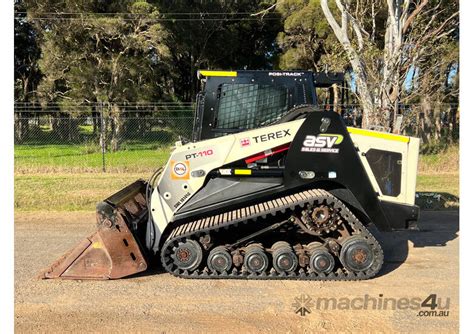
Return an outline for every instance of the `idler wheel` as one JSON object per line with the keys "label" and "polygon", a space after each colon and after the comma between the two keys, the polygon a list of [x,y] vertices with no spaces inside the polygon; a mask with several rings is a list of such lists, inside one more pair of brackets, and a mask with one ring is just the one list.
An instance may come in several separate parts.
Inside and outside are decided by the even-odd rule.
{"label": "idler wheel", "polygon": [[198,268],[202,260],[202,250],[198,242],[194,240],[187,240],[184,242],[179,242],[178,246],[174,247],[174,253],[172,257],[174,263],[179,269],[192,271]]}
{"label": "idler wheel", "polygon": [[345,268],[352,271],[357,272],[365,271],[371,267],[374,261],[375,257],[372,249],[365,239],[356,235],[345,240],[342,244],[341,252],[340,257],[341,262]]}

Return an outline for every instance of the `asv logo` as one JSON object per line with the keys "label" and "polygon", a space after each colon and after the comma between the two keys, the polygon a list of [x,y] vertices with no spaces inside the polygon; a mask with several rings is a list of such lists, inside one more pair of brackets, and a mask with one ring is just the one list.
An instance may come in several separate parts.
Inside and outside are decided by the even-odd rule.
{"label": "asv logo", "polygon": [[333,146],[340,144],[343,140],[343,136],[339,134],[320,134],[317,136],[307,135],[303,143],[302,152],[306,152],[329,153],[339,153],[339,148],[333,148]]}

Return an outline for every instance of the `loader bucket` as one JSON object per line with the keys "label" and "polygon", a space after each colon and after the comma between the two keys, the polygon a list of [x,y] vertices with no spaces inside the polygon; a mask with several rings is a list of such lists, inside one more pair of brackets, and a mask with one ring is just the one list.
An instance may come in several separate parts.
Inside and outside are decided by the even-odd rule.
{"label": "loader bucket", "polygon": [[141,242],[144,238],[148,216],[148,212],[145,194],[147,185],[144,181],[138,180],[97,205],[97,231],[85,239],[40,274],[40,278],[85,279],[116,279],[142,272],[147,269],[147,262],[142,251]]}

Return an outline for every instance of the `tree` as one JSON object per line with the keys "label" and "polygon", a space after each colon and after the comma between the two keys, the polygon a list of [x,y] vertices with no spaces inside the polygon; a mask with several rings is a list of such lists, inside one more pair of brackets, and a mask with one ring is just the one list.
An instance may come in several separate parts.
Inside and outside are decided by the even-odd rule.
{"label": "tree", "polygon": [[[459,61],[459,34],[457,23],[453,24],[450,20],[457,19],[458,7],[457,2],[449,1],[440,1],[435,12],[428,12],[423,19],[434,27],[440,27],[436,29],[428,29],[423,25],[418,25],[412,35],[421,37],[410,40],[411,50],[415,55],[412,67],[414,72],[409,88],[401,98],[404,103],[418,103],[415,114],[417,118],[416,125],[416,132],[425,143],[438,143],[446,140],[450,142],[457,139],[457,135],[454,130],[457,122],[457,106],[459,91],[458,81]],[[447,24],[451,24],[451,29],[446,28]],[[422,28],[424,31],[415,31]]]}
{"label": "tree", "polygon": [[[398,105],[403,92],[403,85],[409,75],[422,60],[427,57],[448,37],[455,31],[458,23],[457,18],[458,13],[457,4],[449,8],[455,11],[446,17],[442,17],[440,13],[446,13],[446,8],[440,9],[441,5],[446,5],[446,1],[442,0],[432,1],[424,0],[420,1],[408,0],[389,0],[376,2],[363,0],[352,1],[346,0],[334,0],[340,17],[340,24],[326,0],[321,0],[321,8],[336,37],[343,49],[354,73],[357,86],[357,94],[363,110],[363,127],[369,127],[375,125],[382,125],[385,129],[389,128],[397,114]],[[380,26],[380,16],[384,17],[384,24]],[[424,43],[431,44],[431,51]],[[379,33],[384,29],[384,34]]]}
{"label": "tree", "polygon": [[198,69],[265,69],[272,68],[276,51],[275,38],[281,27],[279,14],[277,13],[263,19],[249,15],[269,6],[267,2],[246,0],[237,2],[231,1],[182,1],[178,2],[158,1],[157,5],[163,13],[189,13],[185,15],[176,15],[168,14],[163,24],[168,32],[166,43],[170,51],[173,67],[169,74],[173,81],[174,92],[179,100],[190,101],[194,99],[197,92],[198,83],[196,73]]}
{"label": "tree", "polygon": [[40,47],[38,45],[38,34],[35,28],[28,22],[24,13],[25,9],[25,5],[23,1],[15,0],[15,11],[20,13],[14,22],[14,90],[15,102],[18,106],[21,112],[15,113],[15,139],[21,141],[28,135],[29,127],[27,118],[30,114],[28,111],[31,105],[36,99],[36,90],[42,76],[38,63],[41,53]]}
{"label": "tree", "polygon": [[283,69],[311,69],[314,71],[323,71],[329,68],[338,71],[343,71],[347,68],[347,64],[343,61],[341,61],[340,52],[341,51],[336,39],[321,10],[319,0],[286,0],[277,2],[276,10],[280,12],[284,21],[283,30],[278,35],[277,42],[282,51],[279,57],[279,67]]}
{"label": "tree", "polygon": [[[119,149],[124,124],[121,118],[121,107],[124,102],[131,101],[136,102],[154,100],[169,95],[168,83],[163,73],[167,72],[169,67],[169,50],[163,42],[167,33],[156,19],[159,15],[157,8],[146,1],[123,1],[119,3],[63,1],[36,1],[31,4],[30,15],[45,18],[38,21],[44,31],[44,38],[42,43],[43,55],[40,65],[46,75],[39,88],[46,103],[63,104],[72,102],[90,104],[94,107],[99,103],[105,107],[110,121],[110,141],[112,150]],[[71,17],[52,17],[48,20],[48,14],[61,13],[76,13]],[[118,13],[112,16],[100,13]],[[100,110],[92,110],[93,114],[97,114]]]}

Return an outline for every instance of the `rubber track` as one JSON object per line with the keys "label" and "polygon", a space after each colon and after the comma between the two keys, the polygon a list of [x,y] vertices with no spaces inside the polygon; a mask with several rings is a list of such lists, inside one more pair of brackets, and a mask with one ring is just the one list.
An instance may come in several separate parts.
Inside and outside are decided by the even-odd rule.
{"label": "rubber track", "polygon": [[[249,279],[286,279],[309,280],[361,280],[371,278],[377,274],[383,263],[383,251],[377,240],[342,202],[325,190],[319,189],[312,189],[249,206],[187,223],[176,227],[170,234],[162,249],[161,256],[162,265],[172,275],[183,278],[226,278]],[[374,252],[374,263],[367,271],[356,273],[340,268],[329,274],[310,272],[309,266],[305,269],[301,268],[298,272],[289,274],[278,274],[274,269],[260,274],[249,273],[241,268],[235,268],[229,273],[209,272],[207,268],[202,270],[198,269],[191,272],[174,268],[170,255],[174,245],[180,241],[190,237],[197,239],[202,235],[212,231],[216,232],[221,228],[226,228],[268,216],[295,210],[298,206],[302,208],[307,204],[321,204],[325,202],[340,210],[340,214],[353,230],[353,235],[359,235],[365,238],[372,247]],[[204,256],[203,261],[207,261]]]}

